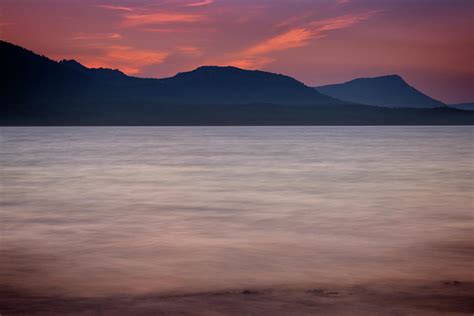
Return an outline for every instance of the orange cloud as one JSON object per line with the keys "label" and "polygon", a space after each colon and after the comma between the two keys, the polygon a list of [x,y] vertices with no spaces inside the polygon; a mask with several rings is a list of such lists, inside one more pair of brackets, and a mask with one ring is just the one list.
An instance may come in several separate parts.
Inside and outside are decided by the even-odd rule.
{"label": "orange cloud", "polygon": [[327,32],[330,31],[340,29],[347,28],[359,22],[367,19],[377,12],[375,11],[356,15],[346,15],[330,19],[312,22],[303,27],[295,28],[266,40],[261,43],[249,48],[243,52],[244,54],[251,55],[258,55],[276,51],[305,46],[310,40],[325,37]]}
{"label": "orange cloud", "polygon": [[164,52],[144,50],[137,49],[127,46],[110,46],[105,48],[101,56],[89,57],[85,57],[79,58],[79,61],[85,65],[92,68],[101,68],[99,67],[108,68],[119,69],[128,74],[134,74],[139,73],[144,66],[162,63],[168,55],[168,53]]}
{"label": "orange cloud", "polygon": [[168,12],[159,12],[161,13],[139,14],[125,15],[124,26],[137,26],[157,24],[176,23],[188,23],[195,22],[203,20],[203,16],[199,15],[191,14],[187,14]]}
{"label": "orange cloud", "polygon": [[245,69],[258,69],[264,66],[273,62],[274,60],[273,58],[265,57],[246,57],[248,58],[243,58],[239,59],[231,60],[224,63],[223,64]]}
{"label": "orange cloud", "polygon": [[245,53],[249,55],[257,55],[279,50],[285,50],[291,48],[304,46],[308,40],[312,38],[313,34],[310,30],[303,28],[296,28],[271,38],[246,50]]}

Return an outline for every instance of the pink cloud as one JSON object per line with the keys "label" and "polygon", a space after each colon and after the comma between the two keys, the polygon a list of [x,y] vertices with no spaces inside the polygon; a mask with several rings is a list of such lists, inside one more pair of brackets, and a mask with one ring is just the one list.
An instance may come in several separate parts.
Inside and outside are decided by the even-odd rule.
{"label": "pink cloud", "polygon": [[123,6],[109,5],[100,5],[96,6],[105,9],[117,11],[126,11],[130,12],[133,11],[133,8]]}
{"label": "pink cloud", "polygon": [[175,28],[162,28],[164,27],[154,28],[143,27],[139,29],[140,31],[152,33],[172,33],[177,32],[177,29]]}
{"label": "pink cloud", "polygon": [[98,39],[102,40],[111,39],[121,39],[122,37],[122,35],[118,33],[112,33],[108,34],[81,34],[74,37],[73,38],[73,39],[78,40],[93,40]]}
{"label": "pink cloud", "polygon": [[199,47],[191,46],[180,46],[176,48],[179,52],[184,54],[198,56],[202,54],[202,52],[200,48]]}
{"label": "pink cloud", "polygon": [[139,14],[132,14],[124,16],[124,26],[138,26],[158,24],[177,23],[190,23],[200,21],[204,19],[204,17],[200,15],[169,12],[159,12],[161,13]]}
{"label": "pink cloud", "polygon": [[341,16],[334,18],[318,21],[314,21],[309,25],[314,28],[315,33],[320,34],[330,31],[334,30],[347,28],[356,24],[360,22],[368,19],[380,11],[369,11],[369,12],[358,14],[350,14]]}
{"label": "pink cloud", "polygon": [[196,7],[208,5],[213,3],[215,1],[213,0],[204,0],[202,1],[188,4],[187,6],[192,7]]}

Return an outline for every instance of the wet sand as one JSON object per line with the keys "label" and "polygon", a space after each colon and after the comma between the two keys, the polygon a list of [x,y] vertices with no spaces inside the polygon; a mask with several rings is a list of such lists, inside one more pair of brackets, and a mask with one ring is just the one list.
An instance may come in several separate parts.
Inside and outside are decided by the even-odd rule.
{"label": "wet sand", "polygon": [[375,285],[357,285],[348,287],[324,286],[306,288],[246,289],[214,292],[160,295],[100,297],[71,297],[31,295],[6,289],[1,289],[0,310],[2,315],[375,315],[471,315],[474,310],[474,283],[455,280],[448,280],[420,285],[393,284]]}

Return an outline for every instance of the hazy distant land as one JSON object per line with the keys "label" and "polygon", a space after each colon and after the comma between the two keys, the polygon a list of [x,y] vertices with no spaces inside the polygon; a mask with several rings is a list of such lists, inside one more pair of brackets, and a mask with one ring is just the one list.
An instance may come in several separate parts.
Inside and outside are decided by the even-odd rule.
{"label": "hazy distant land", "polygon": [[474,111],[474,102],[470,102],[472,103],[467,103],[451,104],[448,106],[458,109],[463,110]]}

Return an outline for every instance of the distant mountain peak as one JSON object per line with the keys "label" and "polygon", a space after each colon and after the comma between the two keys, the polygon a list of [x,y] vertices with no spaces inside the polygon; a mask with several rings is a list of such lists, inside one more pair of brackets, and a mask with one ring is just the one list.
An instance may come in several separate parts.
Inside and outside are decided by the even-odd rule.
{"label": "distant mountain peak", "polygon": [[433,108],[446,106],[445,104],[424,94],[408,84],[400,75],[394,74],[369,78],[359,78],[344,83],[315,87],[319,92],[344,101],[362,104],[378,106],[395,107]]}
{"label": "distant mountain peak", "polygon": [[271,73],[258,70],[249,70],[236,67],[232,66],[223,66],[207,65],[203,65],[205,66],[200,66],[193,70],[179,73],[176,76],[200,75],[209,76],[215,75],[222,76],[222,75],[227,76],[232,76],[247,75],[252,76],[258,74],[266,74],[270,76],[279,76],[279,74]]}
{"label": "distant mountain peak", "polygon": [[376,77],[372,79],[379,80],[384,80],[396,82],[401,82],[406,84],[406,82],[400,75],[396,74],[391,74],[389,75]]}
{"label": "distant mountain peak", "polygon": [[232,66],[225,66],[207,65],[202,65],[204,66],[200,66],[193,70],[198,72],[201,71],[244,71],[244,69]]}
{"label": "distant mountain peak", "polygon": [[359,78],[351,80],[344,83],[347,83],[359,81],[377,82],[396,83],[402,83],[408,85],[407,83],[400,75],[396,74],[392,74],[388,75],[374,77],[371,77]]}
{"label": "distant mountain peak", "polygon": [[76,70],[80,70],[85,71],[89,69],[83,65],[75,60],[73,59],[64,59],[59,61],[59,64],[72,68],[73,68]]}
{"label": "distant mountain peak", "polygon": [[113,78],[118,79],[127,77],[127,75],[117,69],[103,68],[88,68],[79,62],[73,59],[64,59],[60,61],[59,60],[59,64],[63,66],[78,72],[85,74],[91,75],[97,77],[103,78],[105,77],[111,79]]}
{"label": "distant mountain peak", "polygon": [[292,84],[296,86],[310,88],[299,81],[291,77],[281,74],[257,70],[249,70],[240,68],[233,66],[221,66],[205,65],[207,66],[202,66],[190,71],[178,73],[174,78],[187,79],[196,78],[212,80],[240,82],[249,80],[251,81],[255,81]]}
{"label": "distant mountain peak", "polygon": [[235,73],[233,74],[239,73],[246,72],[246,70],[231,66],[223,66],[203,65],[205,66],[200,66],[190,71],[180,72],[175,76],[177,77],[181,76],[196,75],[202,75],[223,74],[228,74]]}
{"label": "distant mountain peak", "polygon": [[372,78],[375,79],[380,79],[384,78],[396,80],[400,80],[404,81],[404,80],[400,75],[396,74],[390,74],[388,75],[381,76],[375,77]]}
{"label": "distant mountain peak", "polygon": [[87,73],[95,75],[103,76],[116,77],[126,77],[126,75],[121,71],[117,69],[103,68],[102,67],[98,68],[89,68],[83,65],[77,61],[73,59],[64,59],[60,61],[59,60],[59,64],[79,72],[83,73]]}
{"label": "distant mountain peak", "polygon": [[61,64],[66,64],[75,65],[79,66],[84,67],[84,66],[75,60],[73,59],[63,59],[58,62]]}

